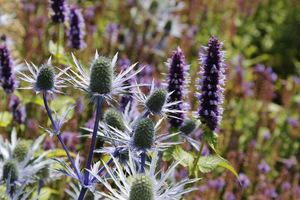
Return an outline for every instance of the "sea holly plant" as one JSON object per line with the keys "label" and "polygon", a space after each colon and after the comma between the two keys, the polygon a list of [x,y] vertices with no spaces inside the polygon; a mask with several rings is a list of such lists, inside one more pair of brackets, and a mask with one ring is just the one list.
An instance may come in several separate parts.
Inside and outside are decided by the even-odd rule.
{"label": "sea holly plant", "polygon": [[[198,174],[196,168],[205,173],[211,171],[217,166],[223,166],[235,173],[229,162],[219,156],[217,147],[218,135],[214,132],[221,119],[223,109],[219,107],[223,100],[222,94],[224,83],[224,74],[223,61],[224,53],[221,49],[223,43],[219,43],[218,38],[212,37],[207,48],[207,54],[201,55],[202,67],[202,78],[198,85],[201,90],[198,96],[201,104],[197,116],[189,117],[188,108],[184,106],[184,96],[188,93],[187,89],[189,81],[188,72],[189,67],[186,63],[182,52],[180,48],[173,52],[172,58],[168,60],[167,66],[169,66],[168,87],[156,87],[153,79],[148,96],[141,91],[147,84],[128,84],[128,80],[133,80],[144,67],[139,68],[134,71],[136,64],[132,65],[119,73],[115,74],[115,67],[118,53],[111,59],[98,55],[97,50],[94,58],[90,64],[88,73],[72,53],[75,69],[68,67],[60,71],[57,75],[50,58],[47,63],[39,67],[26,63],[32,76],[21,73],[22,79],[32,84],[24,89],[34,89],[37,94],[42,91],[45,108],[53,128],[43,128],[51,137],[56,136],[62,145],[71,165],[63,158],[53,158],[62,167],[56,170],[78,181],[76,184],[71,184],[73,191],[68,190],[68,194],[81,200],[91,194],[98,197],[105,197],[109,199],[145,199],[153,200],[162,199],[178,199],[183,195],[196,189],[190,186],[200,180],[193,175]],[[66,87],[65,82],[71,83],[75,88],[83,92],[88,101],[93,103],[95,116],[93,128],[83,128],[93,134],[84,136],[91,138],[85,167],[82,166],[79,152],[74,161],[61,136],[63,126],[67,121],[67,115],[73,108],[68,109],[60,118],[54,110],[55,119],[48,105],[47,94],[63,93],[57,89]],[[140,105],[141,109],[134,113],[130,100],[123,112],[116,110],[119,98],[131,92],[133,99]],[[180,165],[187,166],[190,171],[190,178],[184,179],[178,183],[174,182],[172,175],[175,169]],[[201,157],[201,153],[206,141],[217,154]],[[108,158],[101,168],[101,161],[93,163],[94,153],[104,153]],[[192,153],[186,151],[179,145],[185,142],[190,143],[198,153],[197,157]],[[190,136],[202,127],[202,139],[201,143]],[[105,140],[104,146],[95,150],[97,139]],[[110,194],[98,190],[97,183],[100,183],[107,188]],[[176,161],[166,169],[162,165],[163,160],[169,162],[174,159]],[[169,121],[169,133],[161,131]],[[103,110],[105,101],[109,108]],[[111,181],[115,182],[116,188],[112,187]],[[20,153],[16,160],[22,160]],[[15,176],[10,175],[10,179],[16,179]],[[40,174],[48,174],[41,171]],[[20,143],[20,147],[25,145]],[[22,152],[18,150],[14,152]],[[12,163],[16,161],[8,161]]]}

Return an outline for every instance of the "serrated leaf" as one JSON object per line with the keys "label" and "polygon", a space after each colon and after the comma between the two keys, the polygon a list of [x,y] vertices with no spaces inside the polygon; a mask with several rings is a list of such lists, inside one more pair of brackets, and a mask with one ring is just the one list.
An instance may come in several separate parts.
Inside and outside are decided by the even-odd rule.
{"label": "serrated leaf", "polygon": [[221,166],[231,171],[237,178],[239,180],[238,176],[236,172],[229,162],[229,161],[223,158],[218,155],[207,155],[209,156],[204,156],[200,157],[200,158],[197,164],[200,171],[204,173],[206,173],[210,172],[216,168],[217,166]]}
{"label": "serrated leaf", "polygon": [[36,105],[44,106],[44,105],[43,101],[39,95],[31,95],[27,98],[23,99],[20,106],[24,104],[33,103],[38,104]]}
{"label": "serrated leaf", "polygon": [[175,148],[174,146],[168,148],[164,151],[163,152],[163,156],[162,157],[163,161],[169,161],[173,159],[173,152]]}
{"label": "serrated leaf", "polygon": [[210,129],[205,129],[203,133],[203,135],[205,138],[210,147],[218,154],[220,154],[218,148],[218,134],[213,131],[209,130]]}
{"label": "serrated leaf", "polygon": [[186,151],[179,146],[177,146],[173,152],[173,156],[175,160],[181,160],[180,164],[186,167],[187,166],[192,166],[193,164],[194,158],[195,156],[193,154]]}

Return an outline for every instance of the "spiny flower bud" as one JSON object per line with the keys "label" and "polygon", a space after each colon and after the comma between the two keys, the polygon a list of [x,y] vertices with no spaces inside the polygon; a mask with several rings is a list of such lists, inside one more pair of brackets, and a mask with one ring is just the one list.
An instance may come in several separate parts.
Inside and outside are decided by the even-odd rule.
{"label": "spiny flower bud", "polygon": [[100,56],[102,57],[97,58],[92,65],[90,79],[90,88],[91,92],[102,94],[106,94],[110,92],[112,86],[112,82],[113,72],[111,66],[111,60],[107,58]]}
{"label": "spiny flower bud", "polygon": [[13,151],[13,154],[12,154],[14,158],[16,158],[18,162],[22,162],[26,157],[29,152],[29,146],[27,142],[26,141],[22,141],[20,142],[16,145],[16,146]]}
{"label": "spiny flower bud", "polygon": [[10,53],[6,45],[0,45],[0,82],[4,90],[8,93],[12,93],[15,89],[16,85],[16,81],[15,79],[13,70],[12,65],[12,61]]}
{"label": "spiny flower bud", "polygon": [[68,43],[70,47],[77,49],[83,49],[86,47],[86,43],[83,40],[85,33],[83,30],[85,26],[84,19],[80,10],[76,5],[71,5],[70,9],[69,18],[69,29],[68,31],[69,41]]}
{"label": "spiny flower bud", "polygon": [[134,145],[142,149],[150,148],[153,144],[154,136],[154,125],[151,119],[147,118],[143,118],[145,119],[140,120],[135,129],[134,140]]}
{"label": "spiny flower bud", "polygon": [[13,182],[17,180],[18,180],[19,174],[18,165],[17,161],[10,159],[8,160],[6,160],[5,164],[4,162],[3,171],[3,175],[2,175],[4,180],[7,180],[9,176],[9,172],[10,174],[10,181]]}
{"label": "spiny flower bud", "polygon": [[45,64],[40,67],[37,77],[36,85],[38,89],[43,90],[50,90],[54,88],[55,78],[55,72],[53,67],[49,64]]}
{"label": "spiny flower bud", "polygon": [[223,93],[224,89],[220,86],[225,85],[225,80],[224,82],[225,77],[223,74],[225,70],[223,66],[223,62],[224,52],[220,50],[223,44],[224,43],[220,43],[218,38],[213,37],[209,40],[209,44],[206,49],[208,54],[200,54],[203,66],[203,70],[199,72],[202,76],[202,80],[199,81],[200,84],[202,84],[201,91],[202,92],[199,96],[200,103],[199,116],[202,123],[207,125],[210,130],[214,131],[217,126],[220,122],[222,118],[223,109],[219,105],[223,103]]}
{"label": "spiny flower bud", "polygon": [[49,177],[50,173],[49,169],[49,165],[46,165],[46,166],[38,171],[36,175],[41,179],[45,179]]}
{"label": "spiny flower bud", "polygon": [[123,119],[121,115],[117,110],[113,109],[109,109],[105,112],[104,117],[104,121],[109,125],[122,131],[125,131],[126,129],[126,127],[125,127]]}
{"label": "spiny flower bud", "polygon": [[131,187],[129,198],[129,200],[154,200],[154,190],[153,185],[149,177],[144,174],[139,174],[133,181]]}
{"label": "spiny flower bud", "polygon": [[165,103],[167,95],[167,94],[166,90],[162,88],[158,88],[153,92],[147,100],[146,102],[146,106],[153,112],[158,113],[160,113],[162,108]]}
{"label": "spiny flower bud", "polygon": [[186,135],[188,135],[194,131],[196,127],[196,123],[194,119],[188,119],[186,120],[185,120],[183,125],[179,128],[180,131]]}

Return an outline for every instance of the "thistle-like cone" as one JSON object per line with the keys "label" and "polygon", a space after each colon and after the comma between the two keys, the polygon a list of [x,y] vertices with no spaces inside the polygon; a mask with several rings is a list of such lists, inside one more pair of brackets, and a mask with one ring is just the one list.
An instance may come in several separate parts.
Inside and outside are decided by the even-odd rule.
{"label": "thistle-like cone", "polygon": [[194,131],[197,125],[196,124],[195,120],[193,119],[189,119],[185,120],[183,125],[179,128],[180,131],[186,135],[188,135]]}
{"label": "thistle-like cone", "polygon": [[9,176],[9,172],[10,174],[10,181],[13,182],[17,180],[18,180],[19,175],[18,164],[16,160],[10,159],[8,160],[6,160],[3,167],[3,173],[2,178],[5,180],[7,180]]}
{"label": "thistle-like cone", "polygon": [[25,159],[29,152],[29,146],[27,142],[26,141],[22,141],[20,142],[16,145],[16,146],[13,151],[13,157],[16,158],[18,162],[22,162]]}
{"label": "thistle-like cone", "polygon": [[97,58],[92,65],[90,79],[90,88],[91,92],[101,94],[106,94],[110,92],[111,90],[112,85],[113,71],[111,67],[111,60],[107,58],[100,56],[102,57]]}
{"label": "thistle-like cone", "polygon": [[54,88],[55,78],[55,73],[54,69],[51,65],[47,64],[45,64],[40,67],[37,77],[36,85],[38,89],[43,90],[50,90]]}
{"label": "thistle-like cone", "polygon": [[129,200],[154,200],[154,190],[153,185],[149,177],[144,174],[139,174],[133,181],[131,187],[130,193]]}
{"label": "thistle-like cone", "polygon": [[41,179],[45,179],[49,177],[50,175],[49,165],[46,165],[46,166],[39,170],[36,175]]}
{"label": "thistle-like cone", "polygon": [[154,125],[151,119],[147,118],[143,118],[145,119],[140,120],[135,129],[134,138],[134,145],[142,149],[150,148],[153,144],[154,138]]}
{"label": "thistle-like cone", "polygon": [[160,113],[162,108],[166,101],[167,93],[167,91],[166,90],[162,88],[158,88],[153,92],[147,100],[146,102],[146,106],[153,112],[156,113]]}
{"label": "thistle-like cone", "polygon": [[113,109],[109,109],[105,112],[104,117],[104,121],[109,125],[113,127],[122,131],[125,131],[126,129],[122,116],[117,110]]}

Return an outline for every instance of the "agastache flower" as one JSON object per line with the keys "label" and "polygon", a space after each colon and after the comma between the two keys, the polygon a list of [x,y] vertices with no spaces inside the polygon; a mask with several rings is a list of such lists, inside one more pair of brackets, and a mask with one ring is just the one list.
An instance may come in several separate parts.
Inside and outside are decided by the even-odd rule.
{"label": "agastache flower", "polygon": [[10,97],[9,107],[10,111],[13,115],[13,119],[17,122],[21,124],[25,122],[26,114],[25,109],[25,105],[18,107],[20,105],[21,101],[22,100],[18,97],[12,94]]}
{"label": "agastache flower", "polygon": [[223,102],[223,93],[224,89],[220,86],[225,85],[224,77],[225,78],[223,74],[225,70],[223,66],[223,61],[224,53],[221,49],[223,45],[223,41],[221,44],[218,39],[213,36],[209,41],[209,45],[205,49],[207,50],[207,54],[201,54],[200,59],[202,62],[203,67],[199,74],[202,74],[202,79],[198,82],[203,86],[199,87],[202,93],[198,97],[200,101],[200,108],[198,113],[202,123],[207,125],[210,130],[214,131],[217,126],[221,122],[223,110],[220,106]]}
{"label": "agastache flower", "polygon": [[[188,92],[186,88],[186,84],[188,83],[188,79],[187,78],[188,74],[187,70],[189,69],[189,65],[186,65],[185,60],[183,53],[179,47],[178,46],[177,50],[173,51],[173,55],[172,58],[168,59],[168,61],[166,64],[169,69],[169,73],[167,78],[168,82],[168,92],[172,92],[168,98],[168,102],[171,102],[182,101],[184,94],[185,96]],[[172,127],[178,128],[182,125],[184,117],[184,113],[174,113],[174,117],[169,117],[169,121]],[[182,110],[182,102],[179,103],[172,106],[171,105],[171,109]]]}
{"label": "agastache flower", "polygon": [[85,26],[83,17],[81,11],[76,5],[72,5],[70,8],[69,17],[69,30],[68,34],[69,38],[69,42],[68,43],[70,47],[77,49],[83,49],[86,47],[86,43],[83,40],[85,33],[83,30],[83,29]]}
{"label": "agastache flower", "polygon": [[51,17],[52,21],[55,23],[60,23],[65,21],[65,17],[66,9],[65,0],[51,0],[51,7],[50,5],[51,9],[55,12],[54,13]]}
{"label": "agastache flower", "polygon": [[11,93],[15,90],[16,84],[16,80],[14,74],[13,68],[13,64],[10,53],[6,45],[1,45],[0,43],[0,82],[3,88],[7,93]]}

